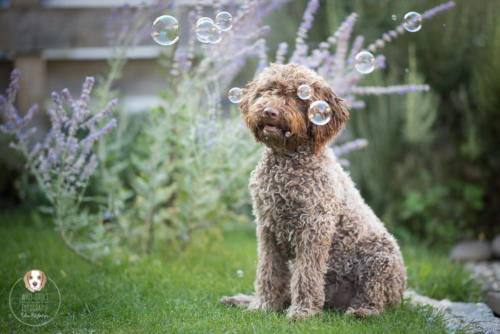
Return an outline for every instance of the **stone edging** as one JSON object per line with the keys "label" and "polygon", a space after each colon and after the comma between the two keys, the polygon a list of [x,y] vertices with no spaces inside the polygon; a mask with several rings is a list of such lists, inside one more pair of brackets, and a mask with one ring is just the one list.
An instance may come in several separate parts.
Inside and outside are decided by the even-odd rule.
{"label": "stone edging", "polygon": [[492,311],[486,304],[482,303],[451,302],[449,299],[437,300],[417,294],[414,290],[406,290],[403,297],[410,299],[411,304],[430,306],[436,309],[436,311],[442,314],[451,333],[458,328],[463,328],[469,333],[482,333],[489,334],[500,333],[500,318],[495,317]]}

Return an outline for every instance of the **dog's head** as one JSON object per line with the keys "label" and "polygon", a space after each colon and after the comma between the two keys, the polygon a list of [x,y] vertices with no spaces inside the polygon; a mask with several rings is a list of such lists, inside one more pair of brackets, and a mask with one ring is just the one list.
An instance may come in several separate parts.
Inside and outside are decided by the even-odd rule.
{"label": "dog's head", "polygon": [[26,287],[30,292],[40,291],[44,288],[46,281],[46,276],[42,271],[38,270],[34,269],[36,270],[31,270],[26,273],[24,277],[25,288]]}
{"label": "dog's head", "polygon": [[[304,146],[310,148],[313,152],[317,152],[338,133],[349,116],[346,105],[343,100],[336,95],[325,80],[313,71],[303,66],[295,64],[280,65],[274,64],[261,72],[254,80],[247,84],[247,88],[243,98],[239,105],[244,121],[251,131],[258,142],[262,142],[273,149],[281,151],[293,151]],[[326,125],[316,125],[310,121],[307,115],[310,103],[323,99],[330,107],[333,114],[331,119]],[[312,88],[312,96],[307,100],[301,100],[297,95],[297,88],[305,83]]]}

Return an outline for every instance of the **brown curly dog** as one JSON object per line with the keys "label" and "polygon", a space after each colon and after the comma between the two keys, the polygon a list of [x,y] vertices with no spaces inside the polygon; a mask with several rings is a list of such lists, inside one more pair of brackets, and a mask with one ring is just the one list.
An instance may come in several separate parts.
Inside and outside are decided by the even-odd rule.
{"label": "brown curly dog", "polygon": [[[348,175],[340,166],[330,149],[326,145],[341,129],[349,115],[344,101],[335,94],[324,79],[303,65],[270,65],[251,83],[240,105],[243,119],[258,142],[262,142],[268,147],[250,178],[250,186],[257,221],[258,263],[255,285],[255,296],[239,295],[221,298],[220,302],[254,309],[281,311],[289,303],[287,316],[294,319],[304,318],[320,313],[323,306],[341,309],[357,317],[376,315],[386,307],[398,305],[405,287],[406,271],[400,250],[395,240],[365,202]],[[318,126],[309,121],[307,114],[309,104],[317,100],[326,101],[333,111],[332,119],[326,125]],[[305,102],[297,97],[297,86],[307,83],[313,90],[312,97]]]}

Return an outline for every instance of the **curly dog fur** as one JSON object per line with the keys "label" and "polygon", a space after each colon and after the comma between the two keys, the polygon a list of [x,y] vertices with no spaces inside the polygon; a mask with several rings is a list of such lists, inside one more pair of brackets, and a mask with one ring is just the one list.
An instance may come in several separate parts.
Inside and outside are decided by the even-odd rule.
{"label": "curly dog fur", "polygon": [[[221,299],[222,303],[256,309],[281,311],[290,303],[287,313],[288,317],[298,319],[320,313],[323,306],[342,309],[357,317],[376,315],[386,307],[398,305],[405,287],[406,272],[401,252],[395,240],[365,202],[348,175],[340,166],[326,144],[338,134],[349,115],[344,101],[335,94],[324,79],[305,67],[294,64],[269,66],[253,81],[248,84],[246,93],[240,105],[243,119],[258,142],[263,142],[268,147],[250,178],[250,189],[257,221],[258,265],[255,286],[255,296],[238,295]],[[308,121],[307,112],[309,103],[322,99],[330,105],[333,115],[330,122],[321,127]],[[307,84],[314,90],[311,99],[304,101],[297,97],[297,86]]]}

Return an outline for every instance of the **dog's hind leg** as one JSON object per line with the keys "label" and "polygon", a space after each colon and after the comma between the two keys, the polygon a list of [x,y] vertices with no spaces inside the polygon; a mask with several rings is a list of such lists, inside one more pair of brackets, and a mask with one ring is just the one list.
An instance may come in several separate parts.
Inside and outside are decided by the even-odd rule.
{"label": "dog's hind leg", "polygon": [[367,317],[379,314],[386,307],[394,307],[401,299],[405,284],[405,270],[401,259],[391,254],[378,253],[378,254],[367,258],[359,265],[356,283],[356,293],[349,306],[346,313],[361,318]]}
{"label": "dog's hind leg", "polygon": [[255,298],[255,296],[251,295],[238,294],[236,295],[231,297],[227,296],[222,297],[219,301],[220,303],[239,307],[247,308],[250,304]]}

